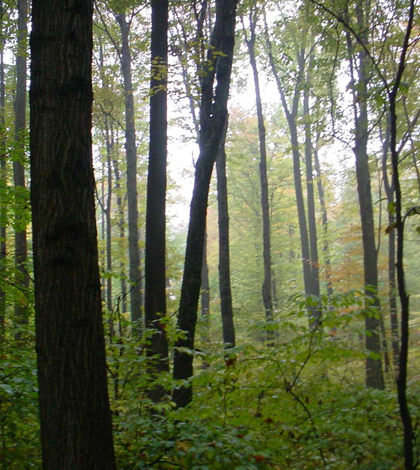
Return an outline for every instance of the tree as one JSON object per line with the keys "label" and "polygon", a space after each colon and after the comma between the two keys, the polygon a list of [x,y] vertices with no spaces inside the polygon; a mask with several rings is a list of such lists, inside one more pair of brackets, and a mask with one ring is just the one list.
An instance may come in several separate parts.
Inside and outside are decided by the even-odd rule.
{"label": "tree", "polygon": [[[19,0],[17,5],[18,9],[18,24],[17,37],[18,49],[16,57],[16,85],[15,108],[15,158],[13,164],[14,185],[16,190],[17,204],[19,207],[19,200],[25,199],[22,194],[25,190],[25,169],[23,164],[25,156],[26,126],[26,96],[27,92],[26,88],[27,78],[27,36],[28,0]],[[27,324],[28,320],[28,306],[25,298],[29,285],[29,278],[27,264],[28,255],[27,242],[26,225],[24,217],[17,216],[15,235],[15,252],[16,284],[20,286],[23,296],[16,301],[15,306],[15,315],[17,323],[21,325]],[[20,332],[16,335],[20,338]]]}
{"label": "tree", "polygon": [[152,329],[150,344],[147,348],[148,355],[159,359],[156,363],[157,370],[169,371],[168,356],[168,345],[164,326],[161,322],[166,314],[166,185],[167,139],[167,62],[168,40],[168,0],[152,0],[151,72],[150,95],[150,130],[147,198],[145,268],[146,279],[145,284],[145,315],[146,327]]}
{"label": "tree", "polygon": [[31,201],[32,205],[35,288],[36,331],[43,468],[47,470],[67,469],[72,470],[115,469],[111,416],[108,399],[104,337],[102,319],[94,204],[94,183],[91,156],[91,122],[92,100],[91,68],[92,48],[92,2],[88,0],[75,2],[71,0],[60,2],[49,0],[33,0],[31,54],[32,58],[30,100],[31,144]]}
{"label": "tree", "polygon": [[[262,288],[262,294],[265,311],[266,320],[269,322],[273,320],[273,292],[271,246],[270,219],[270,212],[267,167],[266,132],[262,104],[257,64],[255,50],[257,20],[259,13],[258,8],[254,2],[249,13],[249,18],[250,36],[248,36],[242,16],[243,29],[245,41],[247,45],[250,62],[253,73],[258,123],[258,130],[260,157],[259,172],[260,176],[261,198],[261,207],[263,230],[263,250],[264,272],[264,280]],[[272,342],[273,338],[272,333],[268,331],[268,340]]]}
{"label": "tree", "polygon": [[[236,15],[237,0],[216,1],[216,22],[213,30],[204,73],[200,110],[200,138],[199,142],[200,154],[196,164],[195,180],[190,212],[190,222],[188,232],[184,271],[178,319],[178,328],[183,331],[183,337],[177,340],[175,346],[173,375],[175,379],[190,379],[193,374],[193,357],[195,330],[201,279],[201,275],[208,197],[211,176],[227,117],[227,105],[233,56],[235,23]],[[181,386],[174,390],[173,398],[178,407],[186,406],[192,399],[192,387]]]}

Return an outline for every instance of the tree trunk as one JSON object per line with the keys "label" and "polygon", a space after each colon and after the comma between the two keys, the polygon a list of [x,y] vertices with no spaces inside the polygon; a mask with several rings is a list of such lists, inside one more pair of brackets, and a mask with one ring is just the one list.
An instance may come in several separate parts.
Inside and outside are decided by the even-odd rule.
{"label": "tree trunk", "polygon": [[225,144],[227,128],[227,118],[226,123],[216,160],[217,182],[218,218],[219,236],[219,282],[223,336],[224,347],[228,348],[236,346],[231,284],[230,269],[229,221],[228,200],[226,168],[226,161]]}
{"label": "tree trunk", "polygon": [[[18,50],[16,56],[16,84],[15,107],[15,157],[13,163],[14,185],[17,191],[25,190],[25,170],[24,166],[25,150],[26,118],[26,105],[27,57],[27,36],[28,0],[18,0],[18,29],[17,36]],[[21,293],[15,304],[15,314],[17,325],[26,325],[28,321],[29,310],[26,298],[29,285],[29,279],[27,263],[28,256],[26,226],[24,226],[24,218],[21,214],[17,214],[16,219],[17,227],[15,233],[15,253],[16,285],[19,286]],[[19,211],[23,211],[21,196],[18,191],[17,200],[17,206]],[[18,332],[16,336],[18,338],[22,335]]]}
{"label": "tree trunk", "polygon": [[[268,190],[267,164],[266,141],[266,133],[261,98],[258,72],[255,54],[255,44],[256,36],[255,34],[256,22],[254,18],[254,11],[250,12],[250,38],[248,39],[245,27],[244,28],[245,39],[247,44],[251,67],[253,71],[254,85],[255,90],[259,138],[260,162],[259,168],[260,172],[261,202],[263,230],[263,250],[264,272],[264,280],[262,288],[262,294],[265,311],[265,316],[267,321],[273,321],[272,280],[271,240],[270,229],[270,214]],[[273,340],[273,335],[271,331],[267,331],[267,338],[271,343]]]}
{"label": "tree trunk", "polygon": [[330,302],[333,295],[333,289],[331,279],[331,265],[329,245],[328,238],[328,217],[325,200],[325,196],[323,184],[321,174],[322,176],[321,169],[318,155],[318,151],[316,148],[314,151],[314,159],[315,167],[317,175],[317,184],[319,201],[322,213],[322,223],[324,234],[323,250],[325,258],[325,273],[327,288],[327,295]]}
{"label": "tree trunk", "polygon": [[151,64],[150,131],[146,223],[145,280],[145,313],[146,327],[154,330],[147,346],[147,356],[155,358],[154,368],[159,371],[169,371],[168,354],[168,345],[164,325],[160,322],[166,315],[166,172],[167,150],[167,64],[168,34],[168,0],[152,0]]}
{"label": "tree trunk", "polygon": [[[378,282],[377,251],[375,241],[375,233],[369,164],[367,149],[368,139],[368,124],[367,87],[369,79],[368,73],[370,65],[369,58],[363,48],[357,55],[358,62],[357,70],[354,72],[354,58],[350,35],[347,31],[347,41],[352,75],[353,79],[356,71],[358,76],[358,87],[357,92],[353,87],[353,101],[355,128],[355,142],[354,151],[356,163],[356,173],[362,233],[364,276],[365,294],[368,300],[367,308],[365,316],[366,348],[368,355],[366,359],[366,386],[384,390],[384,381],[381,358],[377,359],[370,356],[369,352],[380,355],[381,351],[379,318],[375,317],[379,314],[380,306],[378,294]],[[361,33],[360,39],[366,46],[368,42],[365,30],[365,9],[364,0],[358,0],[356,7],[356,13],[358,26]]]}
{"label": "tree trunk", "polygon": [[138,212],[137,173],[137,156],[135,130],[135,114],[131,66],[131,56],[129,44],[129,25],[126,20],[125,14],[118,14],[116,18],[121,30],[122,45],[121,52],[121,68],[123,76],[123,82],[125,97],[125,144],[127,167],[128,222],[129,275],[130,284],[130,305],[131,319],[135,326],[135,330],[141,327],[142,317],[142,304],[140,284],[141,278],[139,243]]}
{"label": "tree trunk", "polygon": [[[193,358],[191,354],[194,349],[194,342],[198,302],[200,290],[202,261],[209,188],[213,168],[227,116],[227,105],[233,56],[234,39],[237,0],[216,0],[216,20],[208,53],[208,60],[202,85],[202,96],[200,108],[200,154],[197,161],[194,188],[190,211],[190,221],[187,238],[185,263],[178,320],[178,327],[184,331],[185,337],[176,340],[174,358],[174,379],[188,380],[193,374]],[[192,387],[183,386],[174,390],[173,400],[178,407],[185,406],[192,401]],[[190,353],[179,348],[189,348]]]}
{"label": "tree trunk", "polygon": [[[320,294],[319,275],[319,268],[318,245],[316,225],[315,203],[313,173],[313,159],[312,136],[310,119],[309,94],[310,75],[312,70],[312,64],[310,63],[308,69],[307,78],[307,86],[304,88],[303,97],[304,126],[305,130],[305,150],[306,172],[307,198],[309,239],[310,249],[311,290],[310,295],[319,298]],[[315,325],[321,324],[322,314],[320,303],[316,306],[312,307],[312,317]],[[311,56],[310,62],[313,60]]]}
{"label": "tree trunk", "polygon": [[92,4],[91,0],[69,1],[33,0],[31,44],[31,195],[33,222],[36,328],[42,452],[44,470],[112,470],[116,468],[113,449],[111,416],[108,398],[104,336],[102,320],[94,196],[94,183],[91,148],[92,143],[91,132],[92,95],[91,74],[92,42]]}
{"label": "tree trunk", "polygon": [[390,317],[392,344],[393,359],[395,374],[396,377],[398,374],[400,348],[399,339],[397,297],[396,262],[396,254],[395,250],[396,240],[394,227],[395,223],[395,216],[393,208],[395,207],[395,190],[393,182],[389,180],[387,168],[390,140],[390,124],[387,122],[386,134],[383,146],[382,171],[385,191],[387,199],[388,211],[388,277]]}
{"label": "tree trunk", "polygon": [[[6,228],[7,220],[6,204],[3,198],[4,193],[6,189],[6,144],[5,121],[5,80],[4,51],[5,41],[3,35],[3,2],[0,0],[0,127],[1,131],[0,146],[0,182],[1,186],[0,212],[0,278],[3,279],[5,270],[4,265],[6,257]],[[6,304],[6,293],[0,284],[0,341],[2,340],[5,330]]]}
{"label": "tree trunk", "polygon": [[210,320],[209,316],[210,312],[210,290],[209,273],[209,269],[207,259],[207,251],[208,237],[206,231],[205,235],[205,239],[203,249],[203,259],[202,263],[201,284],[201,313],[204,325],[203,338],[204,342],[208,343],[210,339],[209,334]]}

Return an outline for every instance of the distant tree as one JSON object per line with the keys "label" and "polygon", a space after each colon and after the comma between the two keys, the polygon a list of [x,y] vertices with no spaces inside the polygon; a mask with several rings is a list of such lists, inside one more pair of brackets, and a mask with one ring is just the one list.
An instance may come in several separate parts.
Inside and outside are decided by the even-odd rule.
{"label": "distant tree", "polygon": [[37,352],[43,468],[47,470],[115,470],[115,461],[113,448],[111,415],[108,398],[104,336],[102,318],[94,201],[94,184],[91,149],[92,82],[91,77],[92,42],[92,4],[90,0],[73,1],[33,0],[31,43],[32,60],[30,98],[31,150],[31,191],[35,280],[36,348]]}

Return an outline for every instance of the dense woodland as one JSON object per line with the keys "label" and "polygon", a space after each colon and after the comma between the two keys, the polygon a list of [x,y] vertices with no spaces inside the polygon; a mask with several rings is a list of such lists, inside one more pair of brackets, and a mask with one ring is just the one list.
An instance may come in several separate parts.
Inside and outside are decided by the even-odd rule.
{"label": "dense woodland", "polygon": [[88,470],[127,469],[249,470],[253,469],[412,470],[420,466],[420,377],[420,119],[420,15],[416,0],[0,0],[0,468],[5,469]]}

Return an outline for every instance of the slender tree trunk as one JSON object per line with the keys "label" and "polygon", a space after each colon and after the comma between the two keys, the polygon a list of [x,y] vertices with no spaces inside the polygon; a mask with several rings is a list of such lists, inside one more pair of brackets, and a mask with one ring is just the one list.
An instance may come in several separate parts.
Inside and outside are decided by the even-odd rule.
{"label": "slender tree trunk", "polygon": [[[255,35],[256,21],[254,18],[254,11],[250,12],[250,38],[248,39],[245,27],[244,28],[245,39],[247,44],[251,67],[253,71],[254,85],[256,98],[259,138],[260,162],[259,168],[260,172],[261,201],[263,232],[263,249],[264,271],[264,280],[262,288],[262,294],[265,311],[266,321],[273,321],[272,279],[271,241],[270,226],[270,214],[268,190],[267,162],[266,143],[266,132],[263,113],[258,72],[255,54],[255,47],[256,33]],[[272,341],[273,339],[272,332],[268,332],[267,340]]]}
{"label": "slender tree trunk", "polygon": [[392,209],[395,205],[395,190],[393,182],[389,180],[387,168],[390,140],[390,123],[387,122],[386,134],[383,146],[382,171],[385,191],[387,199],[388,211],[388,227],[387,231],[388,235],[388,280],[389,294],[390,318],[392,341],[393,362],[396,376],[398,376],[399,358],[400,350],[398,320],[397,296],[396,261],[396,251],[395,253],[396,240],[394,227],[395,223],[395,215]]}
{"label": "slender tree trunk", "polygon": [[317,175],[317,184],[319,201],[322,213],[322,223],[324,234],[323,250],[325,258],[325,271],[327,287],[327,295],[329,300],[331,300],[333,296],[333,289],[331,279],[331,265],[329,245],[328,238],[328,217],[325,200],[325,194],[321,176],[322,176],[318,153],[318,149],[314,149],[314,159],[315,167]]}
{"label": "slender tree trunk", "polygon": [[204,334],[203,336],[206,343],[209,341],[209,328],[210,300],[210,290],[209,273],[209,269],[207,261],[207,255],[208,237],[206,231],[203,252],[203,256],[201,280],[201,314],[204,321]]}
{"label": "slender tree trunk", "polygon": [[109,326],[111,337],[114,333],[113,315],[112,277],[111,275],[112,269],[112,220],[111,216],[112,204],[112,190],[113,186],[112,171],[112,157],[114,150],[114,145],[112,133],[112,126],[109,125],[108,117],[105,117],[106,148],[107,154],[107,161],[106,165],[107,169],[107,178],[106,217],[106,270],[108,274],[106,281],[106,290],[107,294],[106,301],[107,307],[110,315]]}
{"label": "slender tree trunk", "polygon": [[[202,85],[202,97],[200,111],[200,154],[197,161],[194,188],[190,211],[190,222],[188,231],[185,264],[178,320],[178,327],[185,332],[183,338],[177,340],[175,346],[173,375],[176,380],[180,379],[187,380],[193,376],[193,355],[180,348],[187,348],[193,352],[201,278],[201,270],[209,189],[212,171],[220,143],[227,116],[227,105],[233,56],[235,23],[236,15],[237,0],[216,0],[216,20],[208,53],[208,60]],[[178,407],[186,406],[192,399],[192,387],[183,386],[174,390],[173,399]]]}
{"label": "slender tree trunk", "polygon": [[33,220],[36,328],[42,453],[44,470],[112,470],[116,468],[113,448],[111,415],[108,398],[104,336],[99,275],[91,145],[92,82],[91,77],[92,42],[92,4],[91,0],[69,1],[33,0],[31,44],[31,197]]}
{"label": "slender tree trunk", "polygon": [[404,41],[402,48],[396,77],[388,96],[389,100],[390,132],[390,148],[393,173],[393,185],[395,189],[395,221],[397,236],[397,250],[396,264],[398,288],[401,305],[401,335],[399,365],[399,373],[397,379],[397,389],[401,420],[403,425],[405,470],[413,470],[416,466],[414,459],[414,437],[412,420],[407,397],[407,383],[409,340],[409,325],[410,313],[409,296],[406,290],[405,281],[404,258],[404,227],[405,217],[402,212],[402,195],[399,172],[399,156],[397,148],[397,98],[405,66],[406,58],[409,48],[410,38],[414,23],[415,4],[414,0],[410,0],[409,14]]}
{"label": "slender tree trunk", "polygon": [[[26,101],[27,55],[27,36],[28,0],[18,0],[18,31],[17,35],[18,49],[16,57],[16,75],[17,79],[16,84],[15,109],[15,158],[13,163],[14,185],[17,191],[25,188],[25,175],[24,160],[25,156],[26,112]],[[15,232],[15,253],[16,283],[19,287],[21,291],[20,297],[15,304],[15,315],[18,326],[27,324],[29,312],[26,298],[29,285],[29,279],[27,261],[28,256],[26,226],[23,226],[24,217],[18,214],[16,216],[17,228]],[[19,210],[23,210],[21,203],[21,196],[17,195],[17,202]],[[17,338],[21,336],[18,331]]]}
{"label": "slender tree trunk", "polygon": [[230,267],[229,223],[228,198],[226,168],[226,159],[225,146],[227,127],[227,118],[216,160],[217,182],[218,216],[219,236],[219,281],[223,335],[224,348],[236,347],[236,344],[232,298]]}
{"label": "slender tree trunk", "polygon": [[127,184],[128,206],[128,238],[129,260],[130,300],[131,321],[139,328],[142,321],[142,304],[140,284],[141,278],[139,243],[138,212],[137,173],[137,156],[135,132],[135,113],[132,81],[131,60],[131,56],[129,44],[129,26],[124,13],[116,16],[117,21],[120,27],[122,40],[121,59],[121,68],[123,76],[123,82],[125,97],[125,145],[127,165]]}
{"label": "slender tree trunk", "polygon": [[[366,52],[362,49],[357,55],[358,63],[357,70],[354,70],[354,63],[355,59],[351,42],[350,33],[346,32],[352,76],[354,79],[357,71],[358,84],[358,90],[353,89],[353,100],[355,128],[355,142],[354,151],[356,163],[356,174],[362,233],[365,294],[368,300],[365,318],[366,340],[366,349],[368,353],[366,360],[366,386],[384,390],[384,381],[381,358],[376,359],[370,356],[369,352],[380,355],[381,351],[380,336],[380,323],[377,317],[380,311],[380,304],[378,294],[378,278],[377,255],[371,187],[369,164],[367,149],[368,139],[368,124],[367,87],[369,80],[369,74],[370,62]],[[366,6],[364,0],[358,0],[356,7],[356,13],[358,26],[361,33],[361,40],[367,46],[368,40],[365,30],[365,15],[367,15]]]}
{"label": "slender tree trunk", "polygon": [[[166,172],[167,150],[167,61],[168,39],[168,0],[152,0],[151,74],[150,119],[150,134],[146,222],[145,285],[146,289],[145,298],[145,313],[146,327],[154,330],[147,348],[148,357],[158,358],[154,365],[157,371],[169,371],[168,354],[168,345],[164,325],[161,321],[166,315]],[[160,392],[153,397],[158,400]]]}
{"label": "slender tree trunk", "polygon": [[[120,193],[121,183],[121,176],[118,167],[118,163],[116,155],[114,161],[113,159],[113,164],[115,176],[115,184],[117,196],[117,205],[119,216],[119,220],[118,224],[119,228],[119,234],[121,241],[121,246],[124,247],[125,231],[125,223],[124,210],[122,198]],[[122,260],[120,263],[121,289],[120,298],[120,305],[121,303],[120,311],[125,312],[127,311],[126,302],[127,288],[125,268],[125,264]]]}
{"label": "slender tree trunk", "polygon": [[[318,243],[316,225],[315,202],[313,174],[313,159],[312,136],[310,118],[309,93],[308,85],[306,86],[303,93],[303,106],[304,118],[305,140],[306,179],[307,191],[308,225],[309,232],[310,254],[311,288],[311,295],[319,298],[320,294],[319,275]],[[319,324],[322,319],[322,313],[320,303],[312,311],[314,324]],[[312,64],[310,62],[307,78],[307,85],[310,83],[310,75],[312,68]],[[312,62],[312,57],[309,61]]]}
{"label": "slender tree trunk", "polygon": [[[4,51],[5,41],[3,35],[3,17],[4,11],[3,6],[3,2],[0,0],[0,129],[1,133],[0,144],[0,175],[1,195],[3,195],[6,188],[6,144],[5,121],[5,80]],[[0,200],[0,278],[4,278],[5,269],[4,265],[6,257],[6,227],[7,221],[6,204],[2,197]],[[0,342],[4,336],[5,328],[6,306],[6,294],[4,289],[0,285]]]}

